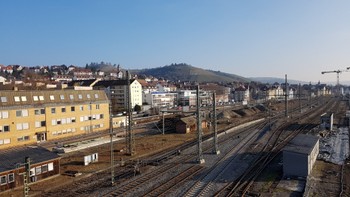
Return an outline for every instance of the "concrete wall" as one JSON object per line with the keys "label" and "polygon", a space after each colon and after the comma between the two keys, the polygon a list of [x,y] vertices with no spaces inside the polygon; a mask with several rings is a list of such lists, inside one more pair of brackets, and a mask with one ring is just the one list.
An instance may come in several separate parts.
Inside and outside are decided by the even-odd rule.
{"label": "concrete wall", "polygon": [[308,155],[304,154],[296,153],[295,152],[283,151],[283,172],[284,176],[299,176],[306,177],[309,173],[309,159]]}

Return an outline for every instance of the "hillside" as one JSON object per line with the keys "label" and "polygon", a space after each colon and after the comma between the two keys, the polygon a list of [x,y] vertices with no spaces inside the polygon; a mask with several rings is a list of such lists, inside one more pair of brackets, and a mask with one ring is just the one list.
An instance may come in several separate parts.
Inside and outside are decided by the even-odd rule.
{"label": "hillside", "polygon": [[[285,79],[284,78],[268,77],[250,77],[249,79],[253,81],[264,83],[274,84],[276,82],[282,84],[280,83],[285,83]],[[304,84],[308,84],[309,82],[302,81],[296,80],[288,79],[288,83],[291,84],[300,84],[298,83]]]}
{"label": "hillside", "polygon": [[185,81],[208,82],[231,82],[235,81],[244,82],[249,82],[250,80],[246,78],[237,75],[225,73],[218,71],[206,70],[181,63],[183,64],[173,64],[157,68],[145,69],[140,70],[136,70],[130,71],[134,74],[142,75],[151,76],[159,78],[162,77],[169,80],[174,81]]}

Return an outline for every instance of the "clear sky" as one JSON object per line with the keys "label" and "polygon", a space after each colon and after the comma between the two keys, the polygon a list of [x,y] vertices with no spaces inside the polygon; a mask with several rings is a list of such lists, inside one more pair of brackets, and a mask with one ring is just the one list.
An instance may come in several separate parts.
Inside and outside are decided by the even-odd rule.
{"label": "clear sky", "polygon": [[[152,68],[177,63],[186,63],[206,69],[218,70],[247,77],[283,77],[288,73],[288,78],[307,81],[336,81],[335,73],[322,75],[320,71],[344,69],[350,66],[350,1],[310,0],[179,0],[171,1],[157,0],[0,0],[0,64],[18,64],[28,66],[62,64],[83,66],[87,63],[104,61],[122,65],[125,68]],[[350,72],[343,72],[340,81],[350,81]]]}

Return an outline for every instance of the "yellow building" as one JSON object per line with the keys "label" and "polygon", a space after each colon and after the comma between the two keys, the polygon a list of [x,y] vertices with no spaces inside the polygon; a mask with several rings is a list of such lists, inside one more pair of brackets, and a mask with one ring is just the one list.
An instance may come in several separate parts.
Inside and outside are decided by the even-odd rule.
{"label": "yellow building", "polygon": [[42,91],[0,91],[0,149],[10,148],[10,147],[27,145],[49,140],[53,140],[87,133],[104,131],[109,129],[109,101],[104,91],[94,90],[47,90]]}

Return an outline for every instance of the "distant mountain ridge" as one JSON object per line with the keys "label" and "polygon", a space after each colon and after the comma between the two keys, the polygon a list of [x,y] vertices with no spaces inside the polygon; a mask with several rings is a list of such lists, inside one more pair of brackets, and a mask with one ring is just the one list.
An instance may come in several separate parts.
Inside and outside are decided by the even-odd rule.
{"label": "distant mountain ridge", "polygon": [[[253,81],[264,83],[266,83],[273,84],[277,82],[277,83],[282,84],[280,83],[285,83],[285,79],[284,78],[268,77],[250,77],[249,79]],[[289,85],[290,84],[308,84],[311,82],[308,82],[296,80],[287,79]]]}
{"label": "distant mountain ridge", "polygon": [[242,82],[250,82],[251,80],[244,77],[233,74],[226,73],[218,71],[207,70],[195,67],[184,63],[178,64],[173,64],[161,67],[155,68],[136,70],[132,70],[131,73],[141,75],[151,76],[159,78],[164,78],[173,81],[186,81],[207,82],[231,82],[235,81]]}

